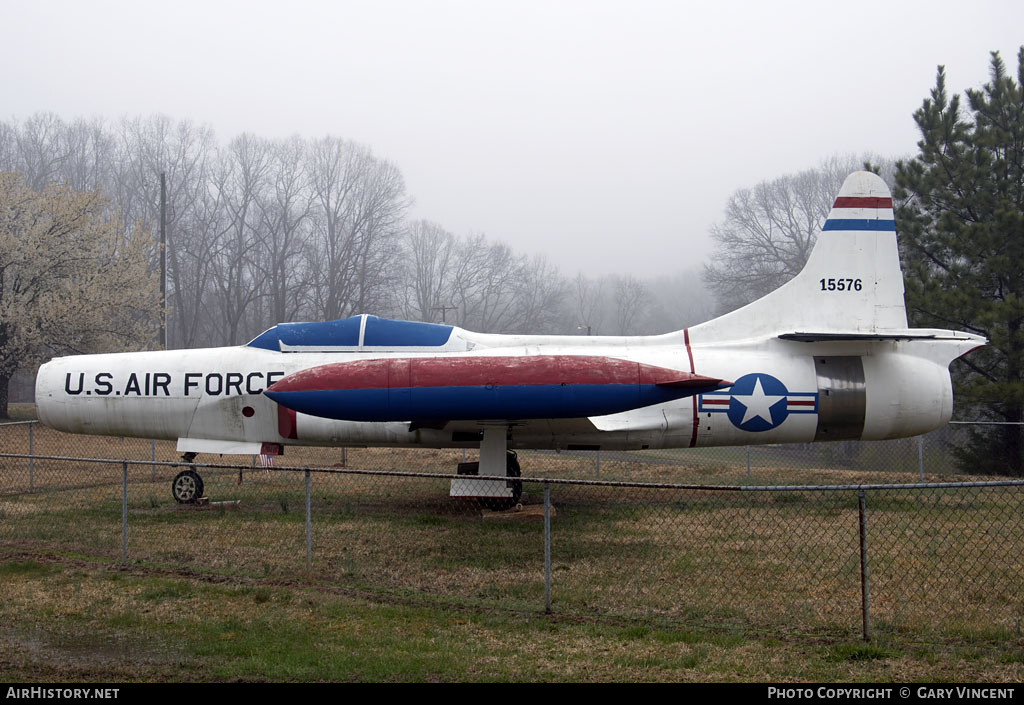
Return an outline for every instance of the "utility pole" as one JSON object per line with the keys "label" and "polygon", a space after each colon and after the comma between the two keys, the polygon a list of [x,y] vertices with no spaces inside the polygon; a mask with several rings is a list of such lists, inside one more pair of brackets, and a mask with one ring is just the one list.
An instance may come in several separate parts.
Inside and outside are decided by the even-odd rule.
{"label": "utility pole", "polygon": [[442,311],[442,322],[446,324],[446,311],[451,310],[455,311],[459,308],[456,306],[447,306],[441,305],[432,308],[431,310],[438,310]]}
{"label": "utility pole", "polygon": [[160,178],[160,279],[161,311],[161,341],[164,350],[168,349],[166,313],[167,309],[166,290],[166,182],[165,173],[161,171]]}

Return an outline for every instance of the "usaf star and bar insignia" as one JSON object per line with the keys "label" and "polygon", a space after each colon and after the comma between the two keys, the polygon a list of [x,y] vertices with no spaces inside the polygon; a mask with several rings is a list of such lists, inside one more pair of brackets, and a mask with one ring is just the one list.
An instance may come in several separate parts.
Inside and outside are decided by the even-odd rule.
{"label": "usaf star and bar insignia", "polygon": [[742,431],[761,432],[776,428],[784,422],[790,414],[816,414],[818,410],[818,392],[790,392],[779,379],[764,373],[752,373],[740,377],[730,389],[702,394],[699,399],[699,412],[716,413],[726,413],[731,423]]}

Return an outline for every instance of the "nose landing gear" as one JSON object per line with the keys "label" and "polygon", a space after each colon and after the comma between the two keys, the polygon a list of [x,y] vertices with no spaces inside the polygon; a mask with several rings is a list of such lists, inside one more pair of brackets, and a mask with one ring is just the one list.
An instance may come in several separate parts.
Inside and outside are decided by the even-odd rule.
{"label": "nose landing gear", "polygon": [[[203,495],[204,485],[201,477],[194,469],[187,469],[178,473],[172,482],[172,495],[178,504],[193,504]],[[193,463],[196,455],[193,451],[182,455],[183,462]]]}

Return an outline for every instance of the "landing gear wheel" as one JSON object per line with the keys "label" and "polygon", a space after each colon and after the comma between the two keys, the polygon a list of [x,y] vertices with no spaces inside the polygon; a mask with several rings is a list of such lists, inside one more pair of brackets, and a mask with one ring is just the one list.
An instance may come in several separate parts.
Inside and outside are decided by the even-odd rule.
{"label": "landing gear wheel", "polygon": [[203,496],[204,485],[200,475],[193,470],[189,469],[181,472],[175,477],[172,483],[172,494],[177,503],[184,504],[190,504],[195,502],[199,498]]}
{"label": "landing gear wheel", "polygon": [[[522,483],[517,481],[507,481],[506,485],[512,490],[512,497],[479,498],[479,503],[482,508],[493,511],[506,511],[515,507],[520,501],[522,494]],[[508,451],[506,458],[506,477],[521,477],[521,470],[515,451]]]}

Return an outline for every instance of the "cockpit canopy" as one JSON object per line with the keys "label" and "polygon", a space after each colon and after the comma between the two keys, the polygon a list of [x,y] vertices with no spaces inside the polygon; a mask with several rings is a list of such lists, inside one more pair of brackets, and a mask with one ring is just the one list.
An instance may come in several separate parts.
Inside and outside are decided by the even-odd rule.
{"label": "cockpit canopy", "polygon": [[452,331],[455,327],[448,325],[388,319],[364,314],[353,317],[325,322],[298,322],[277,324],[249,342],[248,346],[283,352],[327,352],[384,351],[391,350],[412,351],[416,350],[437,351],[453,349]]}

